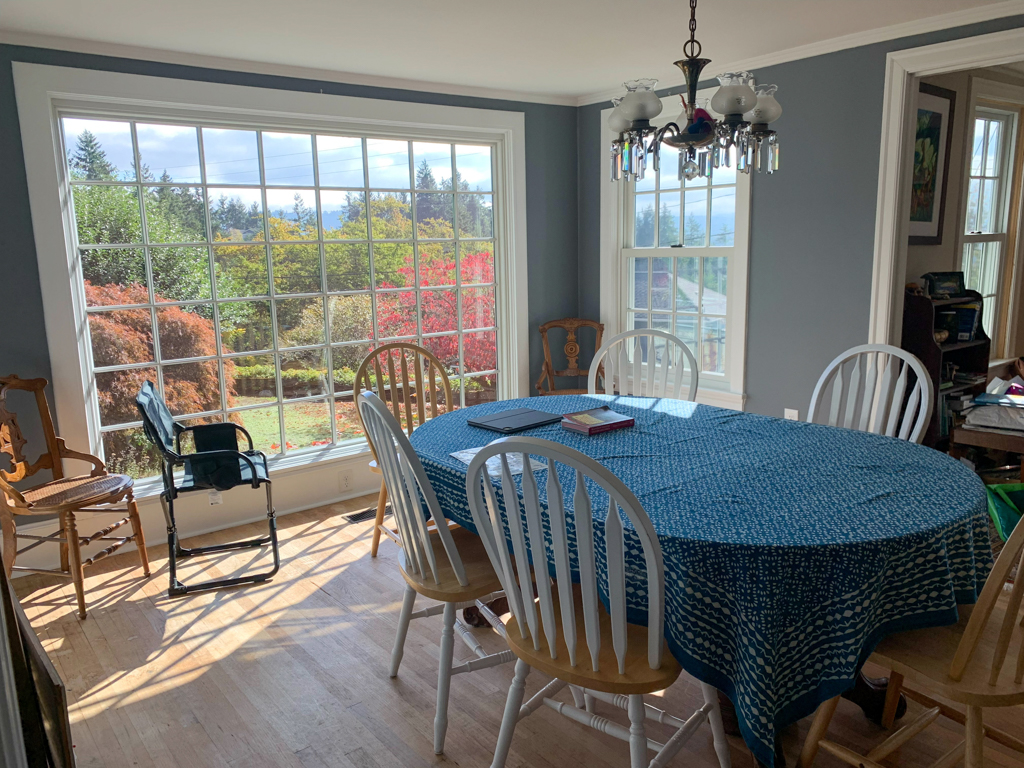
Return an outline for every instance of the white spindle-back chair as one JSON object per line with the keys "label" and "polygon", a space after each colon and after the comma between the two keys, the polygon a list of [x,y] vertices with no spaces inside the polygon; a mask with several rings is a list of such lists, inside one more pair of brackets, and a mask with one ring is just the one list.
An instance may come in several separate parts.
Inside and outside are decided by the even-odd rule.
{"label": "white spindle-back chair", "polygon": [[[663,690],[674,682],[682,670],[666,649],[664,637],[664,586],[662,554],[654,527],[638,499],[615,475],[584,454],[551,441],[527,437],[497,439],[475,456],[467,472],[467,493],[476,527],[506,593],[513,618],[507,624],[507,641],[518,659],[491,768],[504,767],[517,721],[544,705],[578,722],[629,742],[632,768],[664,766],[705,720],[710,722],[721,767],[728,768],[730,759],[715,688],[702,684],[705,704],[686,722],[644,703],[642,694]],[[625,532],[620,511],[629,522],[643,552],[647,586],[647,627],[627,624]],[[508,463],[509,455],[520,457],[527,468],[530,454],[546,459],[546,504],[542,504],[535,473],[523,472],[521,498]],[[627,710],[630,721],[629,729],[592,713],[590,697]],[[534,666],[555,679],[523,705],[525,679]],[[643,725],[647,717],[677,729],[665,745],[646,738]],[[557,465],[576,474],[571,513],[567,512]],[[501,457],[500,499],[486,468],[487,458]],[[607,508],[595,511],[588,481],[607,493]],[[575,704],[557,701],[552,697],[570,685]],[[604,542],[605,573],[601,575],[600,541]],[[573,583],[572,561],[578,562],[578,586]],[[567,519],[572,514],[575,536],[570,538]],[[545,528],[550,530],[550,544],[545,544]],[[608,595],[607,611],[599,595]],[[648,763],[647,750],[657,753]]]}
{"label": "white spindle-back chair", "polygon": [[920,360],[910,353],[891,345],[867,344],[851,348],[834,359],[819,378],[812,396],[807,421],[871,432],[920,443],[923,439],[932,413],[934,396],[932,380]]}
{"label": "white spindle-back chair", "polygon": [[[1024,706],[1024,617],[1020,608],[1024,597],[1024,524],[1018,524],[1006,543],[972,611],[961,611],[961,620],[955,625],[900,633],[884,639],[876,648],[871,660],[892,669],[882,721],[890,728],[900,692],[928,707],[918,718],[898,730],[864,757],[847,748],[823,738],[839,701],[838,697],[821,705],[810,730],[799,762],[800,768],[809,768],[820,747],[849,764],[866,768],[878,768],[878,763],[943,715],[965,726],[965,739],[933,764],[932,768],[950,768],[963,757],[966,768],[982,768],[984,737],[1024,754],[1024,740],[983,724],[983,708]],[[966,707],[966,714],[935,699],[929,693]],[[1011,590],[1006,590],[1007,580],[1015,563],[1017,567]],[[1008,658],[1015,658],[1015,663],[1007,664]]]}
{"label": "white spindle-back chair", "polygon": [[[443,613],[437,698],[434,728],[435,753],[440,754],[444,751],[450,683],[452,675],[488,668],[514,659],[509,649],[488,655],[470,629],[455,615],[458,609],[475,605],[499,634],[506,635],[503,623],[486,605],[501,595],[501,586],[480,539],[463,528],[450,529],[433,489],[409,440],[385,402],[370,391],[358,395],[358,408],[384,477],[402,542],[399,557],[400,570],[407,583],[391,662],[390,677],[397,677],[410,620]],[[453,667],[454,635],[456,631],[478,658]],[[442,603],[413,612],[417,593]],[[424,505],[434,526],[429,528]]]}
{"label": "white spindle-back chair", "polygon": [[[666,332],[652,329],[637,329],[618,334],[607,341],[596,353],[591,363],[588,384],[588,394],[598,394],[599,367],[605,394],[619,394],[631,396],[695,400],[698,383],[698,365],[692,352],[681,339]],[[683,398],[684,386],[687,394]]]}

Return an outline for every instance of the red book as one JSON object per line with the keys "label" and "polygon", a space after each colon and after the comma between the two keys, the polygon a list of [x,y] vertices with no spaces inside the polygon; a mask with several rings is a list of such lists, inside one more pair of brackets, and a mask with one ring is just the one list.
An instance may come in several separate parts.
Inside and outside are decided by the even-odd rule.
{"label": "red book", "polygon": [[635,421],[632,417],[626,416],[613,411],[607,406],[564,415],[561,424],[564,429],[586,435],[593,435],[618,429],[634,426]]}

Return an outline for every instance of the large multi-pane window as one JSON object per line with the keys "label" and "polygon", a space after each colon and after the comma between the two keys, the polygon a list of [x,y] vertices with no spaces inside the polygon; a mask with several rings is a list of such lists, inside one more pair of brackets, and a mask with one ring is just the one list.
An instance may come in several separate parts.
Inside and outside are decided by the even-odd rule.
{"label": "large multi-pane window", "polygon": [[353,400],[354,373],[362,360],[377,344],[406,339],[430,349],[449,370],[458,406],[497,398],[497,345],[492,146],[215,125],[177,124],[65,115],[61,120],[87,315],[93,391],[106,459],[112,470],[144,478],[159,468],[139,425],[133,399],[143,380],[155,381],[174,415],[184,424],[230,420],[245,426],[260,450],[277,455],[361,438]]}
{"label": "large multi-pane window", "polygon": [[627,329],[653,327],[674,334],[686,343],[697,358],[702,374],[724,377],[727,373],[726,341],[727,323],[727,286],[730,257],[735,245],[737,179],[734,166],[717,168],[712,177],[679,182],[678,176],[678,154],[666,145],[661,152],[661,172],[651,171],[628,192],[626,239],[630,247],[623,249],[628,277]]}
{"label": "large multi-pane window", "polygon": [[1004,277],[1007,230],[1007,202],[1015,117],[1011,113],[979,107],[975,116],[972,140],[963,241],[962,265],[966,286],[981,293],[984,299],[983,328],[1000,345],[1001,332],[995,321],[999,315]]}

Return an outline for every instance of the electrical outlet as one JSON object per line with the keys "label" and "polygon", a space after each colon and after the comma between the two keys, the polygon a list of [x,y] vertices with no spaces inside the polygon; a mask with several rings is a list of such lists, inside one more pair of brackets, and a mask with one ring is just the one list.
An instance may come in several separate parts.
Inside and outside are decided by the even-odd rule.
{"label": "electrical outlet", "polygon": [[343,472],[339,474],[339,485],[341,492],[350,492],[352,489],[352,478],[350,472]]}
{"label": "electrical outlet", "polygon": [[210,490],[208,494],[209,500],[209,505],[217,505],[222,504],[222,492],[214,490]]}
{"label": "electrical outlet", "polygon": [[787,420],[792,420],[799,421],[800,418],[798,409],[794,409],[786,408],[784,411],[784,418]]}

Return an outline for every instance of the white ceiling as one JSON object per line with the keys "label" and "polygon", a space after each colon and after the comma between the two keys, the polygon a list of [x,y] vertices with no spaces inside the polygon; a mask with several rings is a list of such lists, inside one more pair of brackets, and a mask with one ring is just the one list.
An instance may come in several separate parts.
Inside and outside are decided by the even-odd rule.
{"label": "white ceiling", "polygon": [[[649,75],[671,85],[682,81],[673,65],[687,36],[688,4],[682,0],[642,0],[633,3],[607,0],[379,0],[375,2],[344,0],[176,0],[159,2],[132,0],[0,0],[0,31],[72,38],[179,52],[174,60],[190,64],[189,54],[412,80],[460,87],[496,89],[569,102],[617,87],[622,80]],[[860,44],[931,28],[941,28],[985,17],[1024,12],[1024,3],[981,0],[702,0],[698,9],[698,36],[713,75],[725,66],[808,45],[816,53],[826,40],[854,36],[847,44]],[[905,27],[873,35],[869,32],[896,25]]]}

